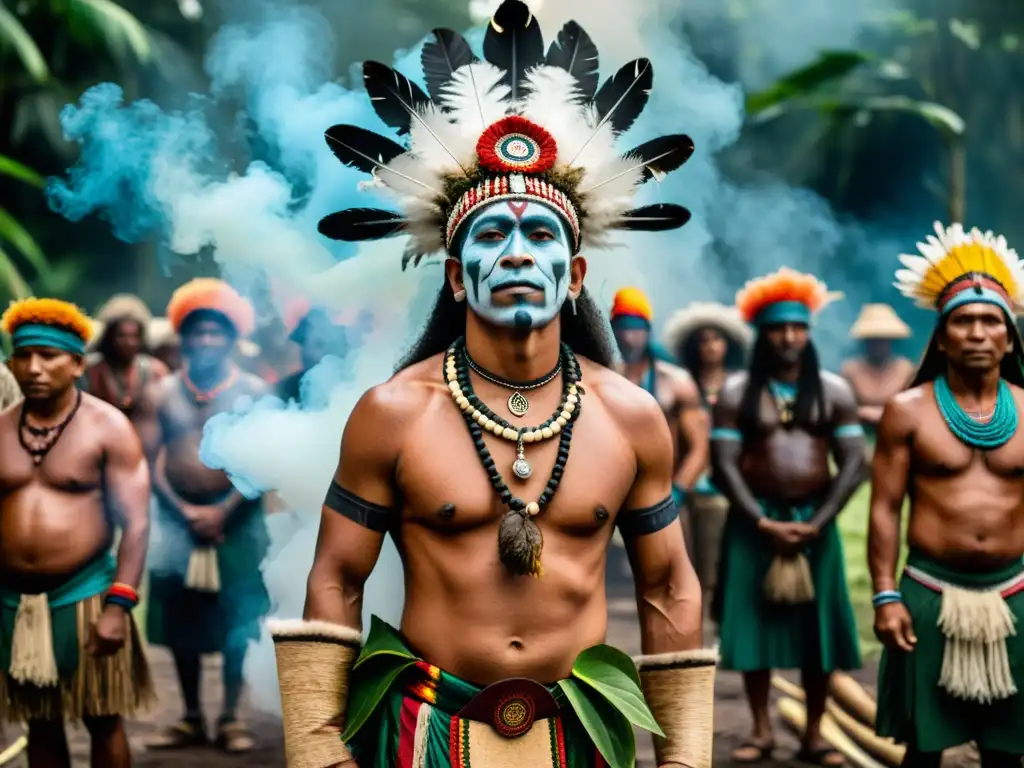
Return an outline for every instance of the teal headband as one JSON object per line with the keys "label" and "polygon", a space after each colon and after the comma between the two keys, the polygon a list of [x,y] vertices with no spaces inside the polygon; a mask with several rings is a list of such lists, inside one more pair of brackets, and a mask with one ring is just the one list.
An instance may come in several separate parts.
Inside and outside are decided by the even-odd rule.
{"label": "teal headband", "polygon": [[801,302],[793,300],[775,302],[766,306],[753,318],[752,325],[759,327],[788,323],[797,323],[810,325],[811,313],[808,307]]}
{"label": "teal headband", "polygon": [[651,330],[651,323],[645,318],[638,315],[623,314],[612,318],[611,323],[613,328],[626,331],[633,330]]}
{"label": "teal headband", "polygon": [[84,357],[86,344],[82,338],[75,333],[59,327],[41,324],[25,324],[18,327],[12,334],[12,344],[15,349],[27,347],[45,347],[57,349]]}
{"label": "teal headband", "polygon": [[1008,305],[1004,296],[999,292],[987,287],[964,289],[951,298],[947,303],[943,305],[940,314],[945,316],[960,306],[973,303],[982,303],[995,305],[1001,308],[1011,318],[1015,315]]}

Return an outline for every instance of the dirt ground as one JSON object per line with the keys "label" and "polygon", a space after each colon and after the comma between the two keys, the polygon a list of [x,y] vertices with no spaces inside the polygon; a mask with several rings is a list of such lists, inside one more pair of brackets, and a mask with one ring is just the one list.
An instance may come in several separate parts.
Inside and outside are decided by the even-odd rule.
{"label": "dirt ground", "polygon": [[[212,748],[150,753],[144,746],[145,741],[161,727],[172,723],[180,713],[177,684],[170,657],[161,649],[151,649],[151,662],[160,695],[160,704],[144,718],[129,724],[129,734],[136,768],[198,768],[205,765],[214,768],[280,768],[284,766],[281,722],[276,718],[250,711],[243,713],[257,740],[257,748],[245,756],[228,756]],[[739,674],[719,672],[716,689],[714,766],[731,765],[730,754],[741,742],[749,727],[749,719]],[[608,642],[632,654],[639,653],[639,637],[635,607],[629,583],[610,584],[609,625]],[[215,718],[220,707],[219,658],[211,657],[205,663],[203,700],[208,717]],[[798,747],[798,741],[776,716],[777,760],[761,764],[766,768],[800,765],[791,759]],[[88,767],[88,738],[83,730],[69,731],[74,768]],[[653,752],[649,738],[638,734],[638,768],[654,768]],[[947,755],[944,768],[964,768],[976,764],[969,752]],[[874,690],[875,663],[871,662],[854,676],[870,690]],[[28,768],[23,756],[4,768]],[[17,737],[17,730],[8,729],[4,735],[7,743]]]}

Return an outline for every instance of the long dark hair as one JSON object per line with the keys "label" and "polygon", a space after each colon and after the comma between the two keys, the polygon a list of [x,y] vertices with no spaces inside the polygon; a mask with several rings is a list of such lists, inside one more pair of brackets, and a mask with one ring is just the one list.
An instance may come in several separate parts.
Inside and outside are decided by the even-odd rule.
{"label": "long dark hair", "polygon": [[[561,309],[561,338],[577,354],[609,368],[614,359],[610,338],[600,309],[584,288],[575,302],[575,311],[568,299]],[[446,279],[442,287],[422,333],[396,367],[397,372],[444,352],[454,340],[465,334],[467,305],[455,300],[453,291]]]}
{"label": "long dark hair", "polygon": [[[938,347],[939,336],[944,332],[948,316],[944,316],[938,322],[915,375],[907,388],[913,388],[934,380],[947,372],[947,357]],[[1000,366],[1000,377],[1016,386],[1024,388],[1024,343],[1017,325],[1004,314],[1008,333],[1013,342],[1013,350],[1002,358]]]}
{"label": "long dark hair", "polygon": [[[818,356],[813,343],[809,340],[800,360],[800,372],[797,384],[797,393],[793,411],[793,425],[816,434],[826,422],[825,413],[824,395]],[[759,333],[752,351],[746,389],[741,400],[738,417],[738,425],[742,433],[750,435],[760,431],[760,408],[762,393],[767,386],[774,366],[774,352],[764,333]]]}
{"label": "long dark hair", "polygon": [[702,399],[707,399],[701,383],[701,372],[702,366],[700,352],[700,337],[703,331],[709,329],[720,335],[726,341],[727,347],[726,353],[723,363],[723,367],[726,372],[738,371],[744,366],[745,350],[734,338],[714,325],[705,325],[697,328],[687,336],[674,352],[678,361],[691,375],[699,389]]}

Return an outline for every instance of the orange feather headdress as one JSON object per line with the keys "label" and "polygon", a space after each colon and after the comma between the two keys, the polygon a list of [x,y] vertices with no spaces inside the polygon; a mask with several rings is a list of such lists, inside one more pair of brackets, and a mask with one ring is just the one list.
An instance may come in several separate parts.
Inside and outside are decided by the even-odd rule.
{"label": "orange feather headdress", "polygon": [[[55,345],[78,354],[84,353],[84,347],[91,339],[94,333],[93,324],[83,310],[71,303],[55,299],[32,297],[13,302],[0,318],[0,327],[12,337],[16,346],[21,345],[30,346],[29,338],[39,342],[38,346],[54,346],[55,344],[43,343],[44,336],[55,342],[62,340],[52,332],[62,332],[70,338],[64,339],[65,343]],[[48,329],[50,333],[45,333],[41,336],[37,333],[32,333],[32,329]]]}
{"label": "orange feather headdress", "polygon": [[838,292],[829,292],[828,287],[814,276],[783,267],[776,272],[747,282],[736,294],[735,305],[746,322],[756,326],[788,322],[808,323],[812,315],[843,295]]}
{"label": "orange feather headdress", "polygon": [[172,296],[167,308],[167,317],[176,333],[180,333],[182,325],[188,316],[198,311],[215,312],[225,317],[233,326],[240,337],[249,336],[255,329],[255,315],[252,305],[227,283],[215,278],[196,278],[178,288]]}
{"label": "orange feather headdress", "polygon": [[627,287],[619,290],[615,295],[611,312],[611,319],[615,320],[624,317],[633,317],[643,319],[649,326],[653,321],[653,308],[647,296],[639,289],[635,287]]}

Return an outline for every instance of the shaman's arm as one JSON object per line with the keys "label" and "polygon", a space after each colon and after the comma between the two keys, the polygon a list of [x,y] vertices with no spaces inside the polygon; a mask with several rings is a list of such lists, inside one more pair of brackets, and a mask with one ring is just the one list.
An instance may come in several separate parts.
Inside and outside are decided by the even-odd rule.
{"label": "shaman's arm", "polygon": [[116,581],[137,589],[143,575],[149,539],[150,476],[141,443],[132,425],[124,415],[110,407],[105,419],[103,439],[105,449],[104,482],[107,509],[111,511],[122,533],[118,547]]}
{"label": "shaman's arm", "polygon": [[832,416],[830,422],[831,433],[830,438],[832,452],[838,467],[838,472],[831,484],[827,497],[810,522],[819,530],[835,518],[845,506],[861,482],[864,463],[865,440],[857,410],[857,401],[852,389],[846,382],[836,377],[826,377],[822,376],[826,399],[832,404]]}
{"label": "shaman's arm", "polygon": [[352,756],[341,737],[347,716],[350,674],[361,648],[361,614],[364,584],[377,561],[386,531],[395,523],[397,496],[392,482],[405,431],[397,426],[413,417],[400,386],[391,381],[367,392],[351,412],[343,435],[338,467],[325,499],[313,564],[307,582],[307,593],[303,619],[268,623],[275,645],[282,702],[288,768],[326,768],[351,762]]}
{"label": "shaman's arm", "polygon": [[911,438],[913,431],[914,414],[905,399],[915,395],[911,390],[896,397],[886,405],[878,429],[872,467],[872,479],[868,541],[868,564],[875,594],[896,589],[896,575],[900,545],[900,524],[903,501],[907,491],[911,459]]}
{"label": "shaman's arm", "polygon": [[729,501],[732,510],[738,510],[756,523],[763,517],[761,506],[751,492],[742,475],[739,464],[743,448],[743,437],[739,429],[739,409],[746,383],[746,376],[742,374],[729,378],[722,389],[713,411],[711,438],[711,456],[715,482]]}
{"label": "shaman's arm", "polygon": [[637,463],[637,476],[617,521],[626,546],[635,580],[644,655],[636,659],[645,698],[664,735],[654,737],[658,766],[684,766],[688,768],[710,768],[713,729],[710,714],[713,707],[716,652],[701,649],[701,588],[687,554],[678,512],[671,493],[673,450],[670,433],[658,404],[646,394],[643,407],[637,407],[629,419]]}

